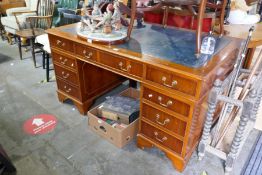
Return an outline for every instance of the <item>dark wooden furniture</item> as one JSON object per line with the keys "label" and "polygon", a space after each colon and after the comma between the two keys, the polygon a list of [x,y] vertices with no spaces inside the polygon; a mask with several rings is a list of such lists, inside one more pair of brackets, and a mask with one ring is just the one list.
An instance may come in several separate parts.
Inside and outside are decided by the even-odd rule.
{"label": "dark wooden furniture", "polygon": [[1,14],[5,14],[7,9],[12,8],[20,7],[24,7],[25,5],[25,1],[23,0],[4,0],[0,1],[0,12]]}
{"label": "dark wooden furniture", "polygon": [[78,38],[75,32],[80,25],[79,23],[47,30],[51,47],[52,56],[57,82],[57,88],[58,99],[62,102],[67,99],[71,99],[77,107],[81,114],[86,114],[89,107],[98,96],[120,84],[125,79],[124,77],[137,81],[141,83],[141,95],[140,124],[137,142],[138,147],[142,148],[155,146],[164,151],[178,171],[183,171],[190,157],[197,146],[202,129],[207,105],[207,98],[210,90],[215,79],[219,78],[222,79],[232,70],[239,46],[240,40],[223,37],[221,41],[217,42],[220,49],[217,49],[215,54],[207,62],[205,57],[196,59],[194,53],[194,44],[195,34],[188,31],[169,28],[163,29],[162,26],[151,25],[147,24],[145,28],[133,29],[132,35],[129,42],[121,45],[105,45],[89,43]]}
{"label": "dark wooden furniture", "polygon": [[16,18],[17,26],[18,24],[19,30],[15,33],[18,37],[18,45],[20,58],[22,61],[22,53],[21,49],[22,45],[21,42],[21,38],[25,38],[30,40],[31,50],[34,65],[36,68],[35,51],[35,38],[40,35],[44,34],[46,29],[51,28],[54,9],[54,1],[52,0],[38,0],[36,15],[37,16],[30,16],[26,18],[26,22],[28,23],[29,27],[28,29],[24,29],[20,23],[17,17],[18,14],[25,13],[32,13],[32,11],[24,12],[15,12],[14,14]]}
{"label": "dark wooden furniture", "polygon": [[162,0],[157,4],[151,7],[143,8],[139,8],[139,11],[153,11],[158,10],[160,9],[164,11],[163,20],[162,24],[166,27],[169,11],[175,11],[171,9],[178,6],[185,9],[188,12],[184,12],[182,13],[178,11],[174,12],[176,15],[181,15],[185,16],[186,15],[197,16],[196,38],[196,55],[200,55],[201,37],[202,29],[204,16],[207,8],[214,9],[216,13],[216,17],[219,19],[220,29],[219,33],[222,34],[224,29],[223,27],[224,21],[225,9],[227,2],[228,1],[224,0],[219,4],[217,4],[207,1],[209,0]]}
{"label": "dark wooden furniture", "polygon": [[15,167],[12,163],[10,159],[3,148],[1,144],[0,145],[0,174],[7,173],[14,173],[16,172],[16,168]]}
{"label": "dark wooden furniture", "polygon": [[[244,65],[244,68],[250,68],[257,46],[258,47],[262,45],[262,23],[259,23],[254,25],[255,27],[255,31],[253,32],[251,40],[248,46],[248,49]],[[247,37],[248,33],[249,30],[252,25],[231,25],[233,24],[225,26],[225,35],[227,35],[231,37],[242,39],[244,39]]]}

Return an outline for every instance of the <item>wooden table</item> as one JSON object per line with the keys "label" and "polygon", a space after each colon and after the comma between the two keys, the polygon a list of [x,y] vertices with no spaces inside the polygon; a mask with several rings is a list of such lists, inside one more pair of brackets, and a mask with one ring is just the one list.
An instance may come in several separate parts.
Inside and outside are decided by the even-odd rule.
{"label": "wooden table", "polygon": [[223,37],[217,41],[216,53],[210,57],[201,56],[198,61],[195,57],[195,41],[196,37],[195,33],[184,30],[180,30],[172,28],[164,28],[160,26],[146,24],[146,28],[133,29],[130,41],[124,44],[116,45],[105,45],[90,43],[77,37],[76,31],[81,25],[78,23],[48,30],[49,38],[56,77],[58,90],[57,89],[58,99],[62,102],[67,99],[71,99],[77,107],[81,114],[86,114],[88,109],[97,97],[110,90],[118,85],[127,78],[141,83],[140,92],[140,120],[139,133],[137,139],[137,147],[142,148],[155,146],[165,152],[166,156],[170,159],[177,170],[182,172],[196,147],[203,127],[203,123],[207,106],[207,100],[209,92],[216,78],[224,79],[229,73],[232,70],[240,43],[239,40],[226,37]]}
{"label": "wooden table", "polygon": [[[254,31],[250,42],[248,46],[249,49],[248,50],[246,58],[244,65],[245,68],[250,68],[252,61],[256,48],[262,45],[262,23],[259,23],[254,25],[255,27],[255,31]],[[250,28],[253,25],[226,25],[225,28],[225,34],[228,36],[237,38],[242,39],[246,39]]]}

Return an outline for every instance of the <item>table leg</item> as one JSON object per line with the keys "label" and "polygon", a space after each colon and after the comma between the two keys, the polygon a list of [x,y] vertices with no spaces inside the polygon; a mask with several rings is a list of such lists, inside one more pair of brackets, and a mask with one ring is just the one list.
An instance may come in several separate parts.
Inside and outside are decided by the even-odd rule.
{"label": "table leg", "polygon": [[45,68],[46,61],[45,63],[46,56],[46,52],[44,50],[42,53],[42,66],[44,70]]}
{"label": "table leg", "polygon": [[31,38],[30,41],[31,47],[31,51],[34,64],[35,69],[36,67],[36,62],[35,55],[34,42],[34,38]]}
{"label": "table leg", "polygon": [[18,46],[19,52],[20,60],[22,60],[22,55],[21,42],[21,37],[18,36]]}
{"label": "table leg", "polygon": [[243,67],[243,68],[248,69],[251,67],[252,59],[253,59],[256,48],[248,48],[248,49],[245,60]]}
{"label": "table leg", "polygon": [[50,59],[49,53],[46,53],[46,77],[48,83],[49,81],[49,57]]}

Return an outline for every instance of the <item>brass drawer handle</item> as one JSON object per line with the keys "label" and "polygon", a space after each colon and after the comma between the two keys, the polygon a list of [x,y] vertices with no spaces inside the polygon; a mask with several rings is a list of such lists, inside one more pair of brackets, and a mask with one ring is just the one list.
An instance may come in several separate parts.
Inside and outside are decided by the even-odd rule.
{"label": "brass drawer handle", "polygon": [[162,122],[159,121],[160,115],[158,114],[156,114],[156,122],[161,125],[163,126],[170,122],[170,119],[166,118],[168,119],[166,119]]}
{"label": "brass drawer handle", "polygon": [[172,88],[176,86],[178,83],[176,80],[173,80],[171,85],[167,84],[166,83],[167,78],[164,76],[162,78],[163,84],[164,86]]}
{"label": "brass drawer handle", "polygon": [[62,57],[60,57],[61,63],[61,64],[65,65],[68,60],[65,58],[62,62]]}
{"label": "brass drawer handle", "polygon": [[90,59],[92,57],[93,53],[91,52],[88,53],[86,50],[83,50],[83,55],[84,53],[85,58]]}
{"label": "brass drawer handle", "polygon": [[67,86],[65,84],[64,88],[67,93],[71,92],[72,89],[70,88],[67,89]]}
{"label": "brass drawer handle", "polygon": [[174,103],[170,100],[168,100],[168,102],[166,104],[162,103],[162,98],[163,97],[159,96],[158,97],[159,104],[165,107],[168,107],[172,105]]}
{"label": "brass drawer handle", "polygon": [[153,94],[148,94],[148,97],[151,98],[153,97]]}
{"label": "brass drawer handle", "polygon": [[63,70],[62,73],[63,78],[67,79],[70,75],[69,73],[65,73]]}
{"label": "brass drawer handle", "polygon": [[163,143],[163,142],[167,140],[167,137],[164,136],[162,139],[158,138],[158,134],[159,136],[158,132],[155,131],[154,133],[156,141],[157,139],[158,141]]}
{"label": "brass drawer handle", "polygon": [[119,66],[121,70],[127,72],[131,69],[131,65],[128,65],[125,70],[125,68],[123,68],[123,62],[119,62]]}
{"label": "brass drawer handle", "polygon": [[57,40],[56,43],[59,47],[60,46],[64,47],[65,45],[65,43],[59,40]]}

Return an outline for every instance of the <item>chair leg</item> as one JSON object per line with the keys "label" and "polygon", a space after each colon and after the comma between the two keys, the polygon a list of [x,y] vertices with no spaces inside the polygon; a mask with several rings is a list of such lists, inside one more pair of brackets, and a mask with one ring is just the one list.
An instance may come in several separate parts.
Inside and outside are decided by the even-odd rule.
{"label": "chair leg", "polygon": [[46,77],[48,83],[49,81],[49,60],[50,56],[49,53],[46,53]]}
{"label": "chair leg", "polygon": [[46,52],[44,50],[42,53],[42,65],[44,70],[46,66],[45,67],[46,62],[45,64],[46,55]]}
{"label": "chair leg", "polygon": [[36,60],[35,55],[34,42],[34,38],[31,38],[30,41],[31,47],[31,51],[34,64],[35,69],[36,67]]}
{"label": "chair leg", "polygon": [[9,44],[12,45],[13,44],[11,34],[7,32],[6,31],[5,35],[7,39]]}
{"label": "chair leg", "polygon": [[21,39],[22,38],[18,37],[18,46],[19,52],[20,60],[22,60],[22,52],[21,43]]}
{"label": "chair leg", "polygon": [[207,1],[208,0],[202,0],[200,4],[200,6],[198,10],[197,25],[198,23],[196,34],[196,56],[199,57],[200,55],[201,38],[202,29],[204,14],[205,9]]}

